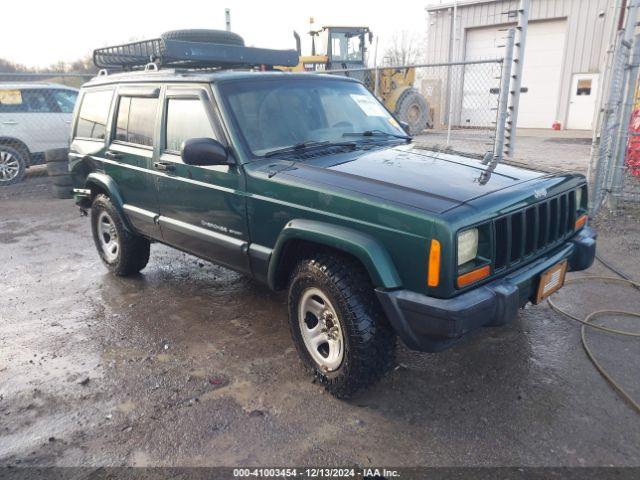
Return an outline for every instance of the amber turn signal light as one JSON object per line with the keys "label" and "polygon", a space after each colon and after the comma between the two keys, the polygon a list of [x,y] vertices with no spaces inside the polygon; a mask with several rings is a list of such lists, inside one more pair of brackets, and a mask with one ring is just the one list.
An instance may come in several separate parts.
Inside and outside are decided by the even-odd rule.
{"label": "amber turn signal light", "polygon": [[431,241],[429,255],[428,273],[427,284],[430,287],[437,287],[439,283],[440,264],[441,250],[441,246],[439,240],[432,239]]}
{"label": "amber turn signal light", "polygon": [[578,217],[575,223],[575,230],[577,230],[583,227],[586,223],[588,217],[587,215],[583,215],[579,217]]}
{"label": "amber turn signal light", "polygon": [[470,284],[478,281],[490,275],[490,268],[489,264],[479,268],[458,276],[457,283],[460,288],[464,287]]}

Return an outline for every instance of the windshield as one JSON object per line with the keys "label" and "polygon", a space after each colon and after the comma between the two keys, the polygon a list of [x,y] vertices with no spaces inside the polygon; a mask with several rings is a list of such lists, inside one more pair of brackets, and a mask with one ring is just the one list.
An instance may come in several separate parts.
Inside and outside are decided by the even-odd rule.
{"label": "windshield", "polygon": [[363,46],[362,35],[358,34],[339,32],[332,32],[330,37],[331,39],[331,60],[335,62],[338,61],[350,61],[363,62]]}
{"label": "windshield", "polygon": [[254,156],[261,156],[270,151],[308,142],[343,142],[348,134],[372,131],[382,134],[379,140],[388,138],[383,134],[396,135],[406,135],[396,121],[369,91],[359,83],[324,79],[310,74],[308,79],[292,78],[262,79],[220,84],[220,88],[236,125]]}

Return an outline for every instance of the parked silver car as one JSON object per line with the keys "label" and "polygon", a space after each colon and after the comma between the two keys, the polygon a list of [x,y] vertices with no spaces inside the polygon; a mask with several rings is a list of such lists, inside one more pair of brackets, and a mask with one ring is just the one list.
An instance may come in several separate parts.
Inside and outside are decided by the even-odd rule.
{"label": "parked silver car", "polygon": [[68,147],[70,125],[78,91],[70,87],[55,84],[13,83],[0,84],[0,186],[16,183],[22,179],[27,168],[44,162],[44,152],[51,149]]}

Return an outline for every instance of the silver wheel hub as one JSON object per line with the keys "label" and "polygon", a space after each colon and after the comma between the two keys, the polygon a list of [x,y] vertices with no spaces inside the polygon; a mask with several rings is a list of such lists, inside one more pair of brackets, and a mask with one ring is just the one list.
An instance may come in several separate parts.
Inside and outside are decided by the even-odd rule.
{"label": "silver wheel hub", "polygon": [[20,166],[18,160],[15,156],[8,152],[4,151],[0,151],[0,182],[4,181],[8,181],[12,180],[18,175]]}
{"label": "silver wheel hub", "polygon": [[119,251],[119,238],[113,220],[107,212],[103,211],[99,215],[97,223],[97,230],[100,246],[106,258],[110,262],[116,261]]}
{"label": "silver wheel hub", "polygon": [[319,288],[308,288],[303,293],[298,304],[298,316],[300,329],[305,346],[313,359],[323,371],[334,371],[341,365],[344,355],[344,337],[338,317],[334,308],[325,294]]}

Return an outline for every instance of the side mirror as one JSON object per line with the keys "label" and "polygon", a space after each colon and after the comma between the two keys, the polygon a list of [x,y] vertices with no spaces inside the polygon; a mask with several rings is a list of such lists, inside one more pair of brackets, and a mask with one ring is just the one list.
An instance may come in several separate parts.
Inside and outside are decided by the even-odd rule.
{"label": "side mirror", "polygon": [[192,138],[184,141],[181,148],[181,158],[185,164],[201,166],[228,164],[228,153],[224,145],[212,138]]}
{"label": "side mirror", "polygon": [[410,126],[407,122],[401,121],[398,122],[398,123],[407,135],[410,135]]}

